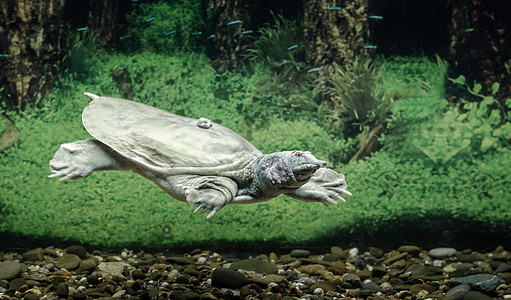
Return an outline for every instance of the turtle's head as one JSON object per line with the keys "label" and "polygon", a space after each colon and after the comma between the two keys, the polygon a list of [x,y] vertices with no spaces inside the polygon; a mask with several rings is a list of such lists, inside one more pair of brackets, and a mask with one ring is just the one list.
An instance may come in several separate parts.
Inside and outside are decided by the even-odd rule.
{"label": "turtle's head", "polygon": [[290,189],[296,189],[307,183],[316,170],[326,166],[326,162],[317,159],[309,151],[284,151],[265,155],[258,164],[256,171],[256,175],[263,189],[273,190],[277,189],[281,192]]}

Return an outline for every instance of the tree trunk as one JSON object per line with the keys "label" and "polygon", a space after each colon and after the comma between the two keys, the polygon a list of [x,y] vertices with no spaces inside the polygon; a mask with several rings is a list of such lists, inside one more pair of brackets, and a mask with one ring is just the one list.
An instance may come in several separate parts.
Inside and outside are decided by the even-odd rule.
{"label": "tree trunk", "polygon": [[[346,1],[342,7],[335,6],[335,1],[327,0],[304,0],[304,26],[305,60],[311,67],[320,68],[318,86],[321,90],[325,90],[327,86],[326,79],[333,75],[334,71],[333,66],[334,62],[340,65],[353,61],[356,56],[361,55],[368,55],[374,51],[369,42],[370,34],[367,12],[368,13],[369,0],[352,0]],[[321,106],[332,108],[332,100],[327,94],[322,94]]]}
{"label": "tree trunk", "polygon": [[315,67],[330,66],[333,62],[341,64],[345,61],[352,61],[356,55],[363,54],[367,54],[369,49],[363,48],[369,45],[369,39],[370,35],[367,15],[368,11],[368,0],[352,0],[346,1],[344,6],[340,7],[335,6],[335,1],[327,0],[305,0],[304,5],[304,34],[306,57],[306,62]]}
{"label": "tree trunk", "polygon": [[66,0],[64,11],[64,17],[65,21],[70,23],[74,28],[72,29],[86,27],[97,35],[97,41],[103,45],[111,43],[118,40],[123,34],[120,30],[120,25],[124,23],[126,14],[132,10],[132,1],[128,0]]}
{"label": "tree trunk", "polygon": [[1,30],[0,49],[2,56],[0,60],[0,85],[4,88],[3,97],[8,107],[22,109],[29,103],[36,103],[50,92],[54,83],[54,75],[57,70],[57,64],[59,60],[58,51],[58,41],[61,30],[61,19],[64,0],[18,0],[16,1],[0,1],[0,26]]}
{"label": "tree trunk", "polygon": [[245,63],[245,59],[242,55],[250,43],[250,33],[245,32],[251,29],[251,18],[249,14],[250,0],[236,0],[232,1],[226,0],[206,0],[205,6],[207,9],[208,20],[212,25],[212,31],[206,36],[208,43],[208,53],[211,64],[219,73],[230,70],[239,70]]}
{"label": "tree trunk", "polygon": [[485,94],[492,95],[492,85],[497,82],[501,86],[495,97],[502,103],[506,98],[511,96],[511,19],[509,15],[511,1],[453,0],[451,3],[452,7],[452,17],[451,21],[452,33],[450,50],[454,61],[450,76],[455,78],[463,74],[471,86],[475,81],[483,85]]}

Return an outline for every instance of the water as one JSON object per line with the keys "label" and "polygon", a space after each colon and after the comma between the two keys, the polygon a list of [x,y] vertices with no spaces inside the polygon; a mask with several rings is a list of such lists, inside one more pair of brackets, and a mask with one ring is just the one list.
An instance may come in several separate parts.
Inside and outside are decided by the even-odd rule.
{"label": "water", "polygon": [[[19,145],[0,151],[0,230],[3,249],[31,248],[41,245],[83,244],[108,249],[131,247],[182,252],[198,248],[222,251],[245,257],[253,253],[274,251],[283,253],[299,247],[325,253],[332,246],[392,249],[407,244],[491,250],[499,245],[510,246],[510,144],[511,135],[509,73],[502,67],[510,49],[502,32],[509,28],[509,21],[503,16],[509,4],[467,7],[445,1],[374,3],[347,1],[323,9],[314,2],[246,3],[228,8],[213,0],[209,8],[193,1],[129,1],[103,9],[68,0],[60,12],[61,19],[38,19],[38,24],[54,26],[38,38],[26,23],[0,23],[0,60],[2,92],[0,112],[13,120],[19,131]],[[213,130],[225,125],[264,153],[298,150],[308,151],[344,177],[351,195],[341,195],[348,201],[336,204],[316,203],[303,202],[283,195],[264,203],[224,206],[208,221],[207,214],[193,214],[195,207],[171,198],[162,189],[135,173],[141,173],[150,179],[158,175],[144,167],[126,172],[95,172],[85,178],[60,182],[50,178],[49,162],[62,144],[99,136],[83,129],[81,115],[90,100],[82,92],[140,102],[171,113],[195,119],[204,118],[213,121]],[[248,145],[242,151],[224,138],[187,138],[188,131],[156,132],[167,126],[165,122],[150,126],[142,124],[151,112],[131,113],[116,105],[91,124],[129,146],[103,148],[119,162],[134,169],[121,158],[126,147],[137,160],[141,149],[150,152],[142,163],[177,169],[183,156],[191,160],[192,169],[184,175],[200,175],[198,168],[215,163],[223,166],[248,155],[260,155]],[[237,178],[222,185],[247,190],[251,183]],[[16,40],[24,31],[30,50],[16,46]],[[150,144],[173,134],[178,143]],[[109,121],[131,124],[118,132]],[[458,16],[476,14],[480,17],[466,20]],[[280,174],[292,172],[279,165]],[[295,170],[294,177],[307,176]],[[0,125],[4,138],[7,127]],[[10,7],[12,16],[20,12]],[[19,88],[24,80],[29,88]],[[229,158],[217,158],[219,152]],[[133,139],[137,135],[150,138]]]}

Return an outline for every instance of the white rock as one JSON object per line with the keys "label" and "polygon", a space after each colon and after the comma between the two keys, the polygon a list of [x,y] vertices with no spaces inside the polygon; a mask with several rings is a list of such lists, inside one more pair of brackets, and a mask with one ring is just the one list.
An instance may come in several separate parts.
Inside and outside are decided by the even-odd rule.
{"label": "white rock", "polygon": [[200,264],[201,265],[206,263],[207,262],[207,258],[203,256],[199,257],[197,260],[197,264]]}
{"label": "white rock", "polygon": [[445,265],[445,261],[443,260],[433,260],[432,265],[438,267],[443,267]]}
{"label": "white rock", "polygon": [[130,267],[130,265],[126,263],[120,262],[102,262],[96,267],[102,272],[107,273],[113,275],[118,275],[118,276],[122,275],[125,267]]}
{"label": "white rock", "polygon": [[323,295],[324,293],[323,289],[319,288],[316,288],[313,292],[313,294],[318,295]]}
{"label": "white rock", "polygon": [[456,255],[456,249],[452,248],[434,248],[429,251],[429,256],[431,256],[433,258],[441,258],[450,257]]}
{"label": "white rock", "polygon": [[355,248],[350,249],[348,253],[349,253],[350,257],[354,257],[358,254],[359,250],[358,248],[354,247]]}
{"label": "white rock", "polygon": [[126,294],[126,290],[120,290],[116,292],[111,296],[114,298],[123,298]]}

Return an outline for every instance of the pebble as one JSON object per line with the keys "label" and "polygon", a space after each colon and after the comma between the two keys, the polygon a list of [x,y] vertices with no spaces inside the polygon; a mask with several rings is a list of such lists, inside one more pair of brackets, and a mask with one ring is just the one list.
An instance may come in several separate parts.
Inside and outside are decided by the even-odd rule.
{"label": "pebble", "polygon": [[80,257],[74,254],[68,254],[66,253],[61,256],[58,260],[56,264],[57,269],[58,268],[62,268],[68,270],[74,270],[78,268],[80,264],[81,260]]}
{"label": "pebble", "polygon": [[230,267],[230,268],[235,270],[240,269],[252,271],[263,274],[265,273],[268,274],[275,274],[279,271],[278,270],[277,266],[273,264],[259,259],[251,258],[250,259],[242,260],[234,262]]}
{"label": "pebble", "polygon": [[341,248],[337,246],[332,246],[331,249],[331,254],[335,255],[341,258],[347,258],[346,252]]}
{"label": "pebble", "polygon": [[0,280],[10,280],[18,276],[18,275],[21,271],[22,266],[20,263],[13,261],[8,260],[6,261],[0,262]]}
{"label": "pebble", "polygon": [[109,274],[119,276],[123,274],[125,266],[128,267],[129,265],[125,263],[121,262],[101,262],[97,267],[99,271]]}
{"label": "pebble", "polygon": [[470,291],[464,295],[463,300],[489,300],[493,299],[493,298],[487,295],[477,291]]}
{"label": "pebble", "polygon": [[74,245],[70,246],[65,249],[67,254],[74,254],[78,256],[78,257],[82,259],[86,258],[87,252],[86,248],[80,245]]}
{"label": "pebble", "polygon": [[397,250],[399,252],[406,252],[414,256],[418,256],[421,252],[421,250],[419,247],[411,245],[402,245],[404,246],[400,246]]}
{"label": "pebble", "polygon": [[322,265],[318,264],[308,264],[310,265],[300,266],[302,267],[298,268],[298,271],[302,273],[306,273],[312,275],[319,275],[321,272],[326,270],[326,267]]}
{"label": "pebble", "polygon": [[229,288],[232,289],[238,289],[250,283],[246,276],[239,272],[235,271],[225,268],[218,268],[213,271],[211,279],[212,279],[212,286]]}
{"label": "pebble", "polygon": [[443,258],[455,256],[457,252],[456,249],[452,248],[434,248],[429,251],[429,256],[433,258]]}
{"label": "pebble", "polygon": [[308,250],[296,249],[291,251],[290,256],[296,258],[306,258],[310,256],[311,254],[312,253]]}
{"label": "pebble", "polygon": [[442,269],[438,267],[425,265],[419,264],[413,264],[405,271],[411,273],[412,276],[431,276],[439,274],[442,274]]}
{"label": "pebble", "polygon": [[488,293],[494,291],[498,287],[499,283],[499,279],[496,275],[490,274],[474,274],[476,275],[465,276],[467,277],[456,278],[449,281],[449,285],[464,284],[469,284],[472,288],[483,291]]}
{"label": "pebble", "polygon": [[16,278],[12,280],[11,280],[9,284],[9,289],[11,289],[17,291],[23,286],[28,284],[24,278]]}
{"label": "pebble", "polygon": [[26,261],[39,261],[43,260],[44,256],[43,249],[41,248],[35,248],[37,249],[30,250],[24,253],[23,256],[23,260]]}
{"label": "pebble", "polygon": [[318,282],[314,284],[309,288],[312,290],[321,289],[323,292],[334,291],[337,289],[337,285],[334,283],[326,281],[321,281],[323,282]]}
{"label": "pebble", "polygon": [[83,260],[80,263],[79,267],[76,272],[79,274],[84,273],[88,273],[92,272],[96,269],[97,263],[96,259],[90,258],[89,259]]}
{"label": "pebble", "polygon": [[69,289],[67,284],[63,282],[57,284],[56,290],[56,294],[60,297],[67,298],[69,293]]}
{"label": "pebble", "polygon": [[463,299],[463,298],[471,289],[470,285],[466,284],[461,284],[452,288],[446,292],[445,297],[449,299]]}

